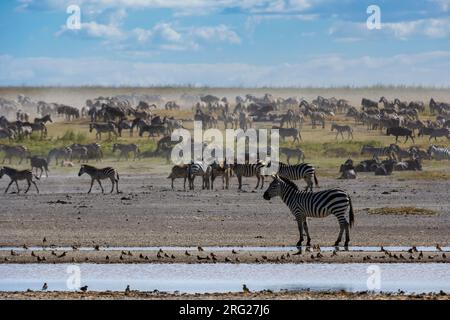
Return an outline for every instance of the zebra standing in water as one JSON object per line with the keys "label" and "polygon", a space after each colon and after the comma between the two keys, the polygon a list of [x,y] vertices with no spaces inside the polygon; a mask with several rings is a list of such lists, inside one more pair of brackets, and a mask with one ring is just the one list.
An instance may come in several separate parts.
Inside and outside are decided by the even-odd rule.
{"label": "zebra standing in water", "polygon": [[242,190],[242,177],[251,177],[256,176],[257,178],[257,184],[255,188],[256,190],[258,187],[261,180],[261,189],[263,188],[264,184],[264,176],[261,171],[265,166],[265,164],[261,161],[256,162],[258,163],[250,164],[236,164],[232,165],[232,169],[235,174],[236,174],[238,181],[239,185],[238,190]]}
{"label": "zebra standing in water", "polygon": [[343,140],[344,138],[344,137],[343,133],[346,132],[347,133],[348,139],[353,139],[353,129],[348,125],[339,125],[335,123],[332,123],[331,130],[332,131],[336,130],[336,140],[340,134]]}
{"label": "zebra standing in water", "polygon": [[[5,195],[7,193],[11,185],[15,182],[17,189],[17,193],[20,193],[20,189],[17,181],[23,180],[27,180],[28,186],[28,187],[25,192],[25,194],[28,192],[32,184],[34,185],[36,189],[38,194],[39,194],[39,190],[36,184],[33,180],[33,174],[31,170],[18,170],[8,167],[2,167],[0,170],[0,179],[5,175],[9,176],[11,180],[7,187],[5,191]],[[35,178],[39,180],[39,179],[36,175]]]}
{"label": "zebra standing in water", "polygon": [[104,190],[100,180],[110,179],[112,184],[111,194],[114,190],[114,185],[116,185],[116,190],[119,194],[118,184],[119,180],[119,174],[114,168],[110,167],[99,169],[92,166],[86,165],[82,165],[78,174],[79,177],[85,173],[91,177],[91,185],[88,194],[91,193],[92,188],[95,180],[100,186],[103,194]]}
{"label": "zebra standing in water", "polygon": [[[277,174],[281,177],[286,178],[290,180],[297,180],[304,179],[307,184],[305,191],[313,191],[313,178],[317,188],[318,186],[318,182],[315,169],[312,165],[305,163],[300,164],[296,165],[289,165],[280,162],[278,168]],[[269,169],[271,166],[271,162],[267,166]]]}
{"label": "zebra standing in water", "polygon": [[[340,228],[338,237],[334,245],[337,247],[341,241],[344,229],[346,233],[345,244],[346,248],[350,240],[349,231],[349,226],[352,227],[354,220],[354,215],[351,198],[345,191],[338,189],[331,189],[313,193],[311,192],[299,191],[297,185],[289,180],[275,175],[273,180],[266,191],[263,196],[264,200],[269,200],[274,197],[280,196],[284,203],[287,205],[297,221],[300,237],[296,247],[301,247],[303,240],[303,230],[305,230],[307,237],[307,246],[310,246],[311,239],[309,234],[306,217],[321,218],[331,215],[335,215],[338,220]],[[348,208],[349,210],[349,223],[345,216]]]}

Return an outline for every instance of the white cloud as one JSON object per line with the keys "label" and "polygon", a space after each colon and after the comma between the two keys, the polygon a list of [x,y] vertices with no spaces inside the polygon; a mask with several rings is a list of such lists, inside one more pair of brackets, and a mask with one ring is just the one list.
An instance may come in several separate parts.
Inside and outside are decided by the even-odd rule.
{"label": "white cloud", "polygon": [[235,44],[240,44],[241,40],[238,34],[225,25],[212,26],[214,27],[207,26],[203,27],[191,28],[190,32],[192,36],[198,38],[209,41],[221,41],[230,43]]}
{"label": "white cloud", "polygon": [[449,11],[450,7],[450,0],[431,0],[432,2],[437,3],[442,11],[447,12]]}
{"label": "white cloud", "polygon": [[338,55],[329,55],[307,58],[298,63],[274,65],[257,65],[238,63],[197,64],[147,63],[125,60],[115,60],[99,58],[83,59],[58,59],[42,57],[28,58],[16,58],[8,56],[0,56],[0,85],[111,85],[115,86],[124,85],[148,86],[153,85],[180,85],[187,84],[217,86],[321,86],[335,86],[350,85],[359,86],[379,84],[450,86],[450,77],[441,71],[450,69],[450,51],[434,51],[415,54],[404,54],[385,57],[364,56],[355,58],[349,58]]}

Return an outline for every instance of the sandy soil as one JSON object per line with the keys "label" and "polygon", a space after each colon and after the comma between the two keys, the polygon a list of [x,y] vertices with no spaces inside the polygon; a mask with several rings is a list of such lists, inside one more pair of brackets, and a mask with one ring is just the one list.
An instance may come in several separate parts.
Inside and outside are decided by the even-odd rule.
{"label": "sandy soil", "polygon": [[[41,246],[45,237],[47,245],[70,246],[211,246],[256,246],[295,245],[298,239],[297,225],[286,206],[277,198],[270,201],[262,200],[262,190],[253,191],[255,178],[245,179],[244,192],[238,192],[234,177],[230,190],[200,191],[198,187],[201,181],[197,181],[197,190],[183,192],[181,180],[176,181],[176,191],[170,191],[170,181],[162,174],[121,175],[120,187],[124,194],[101,195],[97,187],[91,195],[84,194],[89,187],[89,178],[77,178],[75,167],[73,174],[42,179],[39,183],[41,194],[37,195],[31,191],[29,195],[16,194],[0,195],[2,207],[0,214],[0,246]],[[332,179],[320,179],[321,188],[340,186],[349,191],[356,209],[356,223],[351,232],[351,245],[357,246],[370,245],[449,245],[450,241],[450,201],[448,195],[450,181],[402,181],[395,177],[379,178],[371,176],[361,176],[357,181],[343,181]],[[334,217],[309,220],[312,243],[324,246],[332,245],[336,239],[338,231],[337,221]],[[435,210],[437,215],[390,215],[368,214],[367,208],[410,206]],[[9,179],[1,179],[0,191],[7,185]],[[217,186],[221,189],[221,181]]]}
{"label": "sandy soil", "polygon": [[206,294],[173,294],[157,292],[132,292],[126,294],[123,292],[86,292],[88,293],[75,292],[0,292],[0,299],[4,300],[15,299],[25,300],[28,299],[37,300],[42,299],[49,300],[53,299],[76,300],[112,300],[130,300],[128,299],[139,300],[143,299],[152,300],[188,300],[192,299],[197,300],[253,300],[251,299],[266,300],[449,300],[450,296],[444,293],[438,294],[423,294],[417,295],[395,294],[373,294],[365,292],[356,293],[338,292],[313,292],[309,291],[295,292],[272,292],[268,291],[253,293],[228,293]]}

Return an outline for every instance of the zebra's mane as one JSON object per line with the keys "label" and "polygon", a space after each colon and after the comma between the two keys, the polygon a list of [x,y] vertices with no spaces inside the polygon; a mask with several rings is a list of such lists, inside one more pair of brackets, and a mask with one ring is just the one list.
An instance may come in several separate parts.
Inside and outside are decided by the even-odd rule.
{"label": "zebra's mane", "polygon": [[278,176],[279,179],[286,184],[291,188],[292,188],[297,191],[299,190],[297,185],[295,183],[288,179],[280,176]]}

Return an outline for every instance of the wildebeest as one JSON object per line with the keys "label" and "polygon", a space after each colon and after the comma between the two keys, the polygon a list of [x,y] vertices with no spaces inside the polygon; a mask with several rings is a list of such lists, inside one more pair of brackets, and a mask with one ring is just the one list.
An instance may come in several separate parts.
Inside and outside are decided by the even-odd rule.
{"label": "wildebeest", "polygon": [[405,143],[410,139],[414,142],[413,132],[410,129],[402,127],[392,127],[387,129],[387,136],[392,135],[396,137],[395,143],[396,142],[397,144],[399,136],[400,137],[406,137],[405,142]]}
{"label": "wildebeest", "polygon": [[38,169],[40,169],[39,179],[40,178],[41,178],[44,171],[45,171],[46,175],[47,178],[49,170],[48,167],[48,163],[46,159],[42,157],[36,156],[32,156],[28,159],[30,159],[31,170],[36,169],[36,176],[38,173]]}
{"label": "wildebeest", "polygon": [[445,137],[450,140],[450,130],[446,128],[433,128],[430,133],[429,138],[430,141],[433,137],[437,142],[437,138],[440,137]]}
{"label": "wildebeest", "polygon": [[272,129],[275,129],[279,131],[279,134],[282,141],[287,137],[291,137],[293,138],[293,142],[297,141],[299,144],[302,139],[302,138],[299,130],[295,128],[282,128],[277,126],[273,126]]}

